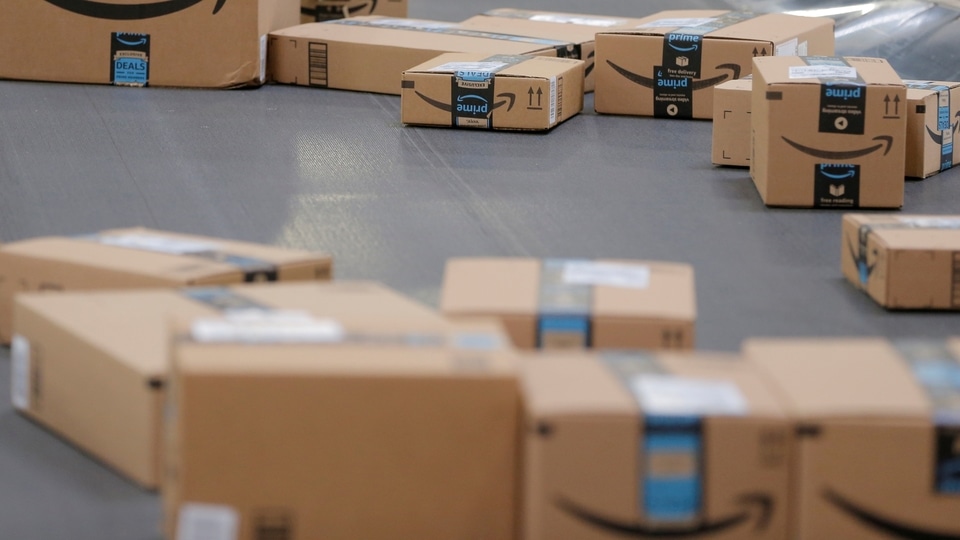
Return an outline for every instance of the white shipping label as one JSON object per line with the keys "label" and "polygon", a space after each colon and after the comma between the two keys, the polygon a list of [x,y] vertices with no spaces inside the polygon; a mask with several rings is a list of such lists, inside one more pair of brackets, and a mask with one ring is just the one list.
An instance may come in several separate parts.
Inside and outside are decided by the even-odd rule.
{"label": "white shipping label", "polygon": [[898,217],[899,222],[919,228],[940,229],[960,229],[960,218],[944,217]]}
{"label": "white shipping label", "polygon": [[185,254],[206,252],[218,250],[219,246],[213,243],[181,239],[165,236],[140,233],[130,233],[128,234],[105,235],[94,238],[97,242],[108,245],[126,248],[181,255]]}
{"label": "white shipping label", "polygon": [[437,29],[454,27],[457,24],[426,20],[410,19],[386,18],[384,19],[372,19],[364,21],[365,25],[379,26],[406,27],[416,29]]}
{"label": "white shipping label", "polygon": [[748,404],[738,387],[729,381],[687,378],[668,375],[658,375],[649,374],[634,376],[630,381],[631,389],[637,398],[644,414],[675,416],[695,416],[712,415],[739,416],[748,413]]}
{"label": "white shipping label", "polygon": [[267,35],[265,34],[260,37],[260,67],[259,80],[262,84],[266,82],[267,51]]}
{"label": "white shipping label", "polygon": [[775,56],[796,56],[798,51],[798,39],[794,38],[784,43],[777,45],[775,49]]}
{"label": "white shipping label", "polygon": [[558,89],[557,86],[557,77],[551,77],[550,82],[550,88],[549,92],[550,96],[549,121],[549,125],[553,125],[557,120]]}
{"label": "white shipping label", "polygon": [[544,22],[579,25],[597,27],[605,27],[605,28],[625,25],[627,21],[622,19],[617,19],[571,15],[557,14],[538,14],[530,17],[530,20]]}
{"label": "white shipping label", "polygon": [[477,71],[480,72],[489,72],[500,69],[508,64],[501,62],[449,62],[429,69],[426,71],[437,72]]}
{"label": "white shipping label", "polygon": [[798,44],[796,55],[800,56],[807,56],[808,54],[808,41],[804,41]]}
{"label": "white shipping label", "polygon": [[15,408],[22,410],[30,409],[31,352],[31,347],[29,341],[21,335],[14,335],[11,342],[11,393],[12,403]]}
{"label": "white shipping label", "polygon": [[225,505],[194,503],[183,503],[179,508],[178,521],[175,540],[237,540],[240,520],[237,511],[230,507]]}
{"label": "white shipping label", "polygon": [[716,17],[711,17],[709,18],[669,18],[659,19],[637,26],[637,28],[671,28],[694,27],[714,21]]}
{"label": "white shipping label", "polygon": [[291,310],[276,310],[251,309],[226,312],[221,318],[205,318],[194,321],[191,328],[193,340],[204,343],[326,343],[343,341],[344,329],[339,323],[331,319],[316,319],[307,312]]}
{"label": "white shipping label", "polygon": [[838,66],[817,65],[813,66],[791,66],[789,69],[789,79],[820,78],[849,78],[854,79],[858,77],[856,68],[849,66]]}
{"label": "white shipping label", "polygon": [[644,289],[649,286],[651,273],[648,265],[631,265],[584,261],[567,262],[564,267],[563,276],[564,282],[568,284],[598,286],[608,286],[639,289]]}

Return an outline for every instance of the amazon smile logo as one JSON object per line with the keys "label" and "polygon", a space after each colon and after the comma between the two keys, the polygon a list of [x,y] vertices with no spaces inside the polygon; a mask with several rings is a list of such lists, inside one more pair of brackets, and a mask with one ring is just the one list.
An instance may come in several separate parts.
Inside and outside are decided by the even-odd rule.
{"label": "amazon smile logo", "polygon": [[[941,145],[943,144],[943,138],[941,133],[935,132],[931,130],[927,125],[925,127],[930,137],[936,144]],[[959,110],[955,116],[957,119],[952,126],[952,130],[955,134],[960,132],[960,112]]]}
{"label": "amazon smile logo", "polygon": [[875,145],[860,149],[848,151],[837,151],[823,150],[803,145],[783,136],[782,139],[792,147],[808,155],[822,159],[840,161],[848,160],[868,155],[885,147],[882,155],[887,155],[892,147],[894,137],[883,135],[872,138],[879,143]]}
{"label": "amazon smile logo", "polygon": [[960,540],[960,530],[952,532],[943,530],[926,529],[898,522],[891,518],[881,516],[855,503],[832,490],[828,489],[823,492],[823,498],[845,514],[868,527],[887,534],[893,538],[908,540]]}
{"label": "amazon smile logo", "polygon": [[[495,102],[490,107],[487,100],[477,95],[457,96],[457,104],[448,104],[431,98],[415,90],[415,94],[427,103],[436,108],[449,113],[458,112],[463,112],[475,114],[491,112],[507,104],[507,111],[511,111],[516,100],[515,94],[511,93],[502,93],[495,96],[504,100]],[[471,103],[467,102],[468,99],[475,102]],[[479,110],[482,106],[483,110]]]}
{"label": "amazon smile logo", "polygon": [[[136,20],[160,17],[181,11],[200,3],[205,0],[168,0],[156,2],[150,2],[139,4],[118,4],[88,0],[44,0],[48,3],[60,8],[77,14],[101,19],[118,20]],[[217,14],[228,0],[218,0],[211,14]]]}
{"label": "amazon smile logo", "polygon": [[598,529],[634,538],[683,538],[716,533],[728,530],[750,522],[754,518],[753,532],[760,532],[767,529],[774,510],[774,502],[771,496],[761,493],[745,494],[738,498],[738,503],[744,507],[743,511],[709,522],[704,522],[696,526],[668,528],[661,526],[651,527],[636,521],[622,521],[599,515],[565,498],[558,498],[554,504],[561,510],[571,516]]}
{"label": "amazon smile logo", "polygon": [[[722,64],[715,67],[718,70],[728,70],[731,74],[723,74],[709,79],[705,79],[697,81],[690,80],[689,87],[693,90],[700,90],[714,86],[728,79],[738,79],[740,75],[741,69],[739,65],[735,64]],[[655,79],[646,77],[630,71],[623,68],[607,59],[607,64],[623,77],[634,83],[644,87],[653,89],[658,85]],[[686,81],[689,79],[682,79]]]}

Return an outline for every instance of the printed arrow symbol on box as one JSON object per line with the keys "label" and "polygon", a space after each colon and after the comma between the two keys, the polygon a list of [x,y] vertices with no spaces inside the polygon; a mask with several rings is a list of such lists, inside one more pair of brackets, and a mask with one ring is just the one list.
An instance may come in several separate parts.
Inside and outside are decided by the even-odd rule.
{"label": "printed arrow symbol on box", "polygon": [[[607,64],[625,78],[637,84],[651,89],[656,86],[656,81],[625,69],[607,59]],[[717,85],[731,77],[728,73],[719,76],[694,82],[690,85],[692,90],[699,90]],[[732,79],[738,79],[740,74],[741,69],[739,65],[735,64],[722,64],[715,67],[715,69],[721,69],[731,71]]]}
{"label": "printed arrow symbol on box", "polygon": [[[774,504],[773,498],[766,494],[757,493],[742,496],[737,500],[748,509],[737,514],[711,522],[704,523],[694,528],[687,527],[675,529],[666,528],[661,526],[650,527],[638,522],[626,522],[612,519],[598,515],[564,498],[559,498],[555,503],[560,509],[577,518],[598,528],[622,535],[638,538],[679,538],[716,533],[739,525],[748,521],[753,513],[758,514],[753,531],[762,531],[767,528],[773,512]],[[748,507],[757,508],[755,512]]]}
{"label": "printed arrow symbol on box", "polygon": [[[116,4],[86,0],[44,0],[57,7],[81,15],[110,20],[133,20],[146,19],[164,16],[189,8],[204,0],[172,0],[140,4]],[[218,0],[212,13],[217,14],[222,8],[227,0]]]}

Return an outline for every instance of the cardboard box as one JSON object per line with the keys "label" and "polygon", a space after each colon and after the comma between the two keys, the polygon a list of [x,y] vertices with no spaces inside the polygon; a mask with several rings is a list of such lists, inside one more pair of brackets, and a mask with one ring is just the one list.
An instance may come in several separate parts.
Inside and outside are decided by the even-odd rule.
{"label": "cardboard box", "polygon": [[506,130],[548,130],[579,113],[583,105],[583,82],[584,62],[574,59],[525,56],[448,53],[407,70],[402,74],[401,115],[404,124]]}
{"label": "cardboard box", "polygon": [[790,428],[776,397],[756,372],[734,355],[695,355],[611,352],[595,355],[545,354],[522,363],[521,379],[525,408],[524,539],[531,540],[574,538],[601,540],[672,537],[725,540],[788,539]]}
{"label": "cardboard box", "polygon": [[348,321],[400,317],[433,323],[442,320],[439,314],[375,283],[359,282],[242,285],[171,290],[152,290],[66,293],[53,295],[31,293],[17,296],[13,340],[14,406],[21,412],[145,488],[157,488],[160,482],[162,409],[169,367],[168,339],[171,319],[208,317],[237,309],[260,310],[270,309],[305,310],[320,316],[332,316]]}
{"label": "cardboard box", "polygon": [[907,133],[906,176],[920,178],[925,178],[946,170],[960,162],[960,150],[954,143],[960,132],[960,82],[944,82],[904,80],[907,90]]}
{"label": "cardboard box", "polygon": [[883,540],[894,538],[950,539],[960,536],[960,483],[957,476],[960,454],[960,341],[901,342],[893,345],[881,339],[831,340],[752,340],[744,345],[745,356],[759,367],[780,395],[795,428],[791,537],[800,540],[842,539]]}
{"label": "cardboard box", "polygon": [[714,90],[714,101],[712,143],[712,163],[716,165],[749,167],[751,152],[751,122],[752,74],[743,78],[728,81],[716,86]]}
{"label": "cardboard box", "polygon": [[[387,324],[311,321],[292,329],[272,325],[231,327],[230,320],[200,322],[177,343],[169,431],[168,475],[164,490],[168,538],[179,540],[198,538],[197,531],[212,529],[230,539],[294,538],[419,539],[467,538],[512,540],[515,536],[520,398],[514,353],[503,347],[507,340],[495,326],[440,326],[400,319]],[[218,344],[205,336],[230,334]],[[253,332],[257,342],[243,342]]]}
{"label": "cardboard box", "polygon": [[0,246],[0,343],[10,343],[13,296],[20,292],[143,288],[224,284],[263,281],[326,280],[331,278],[332,258],[326,254],[138,228],[108,230],[92,235],[69,237],[45,237],[29,239]]}
{"label": "cardboard box", "polygon": [[843,220],[841,266],[844,276],[856,287],[863,290],[881,305],[890,309],[923,309],[960,310],[960,216],[897,215],[869,214],[846,214]]}
{"label": "cardboard box", "polygon": [[625,28],[639,23],[640,19],[557,12],[524,10],[512,8],[501,8],[491,10],[461,22],[462,27],[501,33],[551,39],[570,42],[574,49],[568,52],[567,57],[585,60],[585,77],[584,88],[585,92],[593,92],[595,87],[593,74],[595,63],[595,36],[598,31],[616,28]]}
{"label": "cardboard box", "polygon": [[563,56],[571,44],[554,40],[511,35],[460,28],[454,23],[425,20],[362,16],[348,19],[302,25],[270,33],[269,54],[271,81],[286,84],[373,92],[399,95],[402,72],[444,53],[453,52],[518,55]]}
{"label": "cardboard box", "polygon": [[906,89],[890,65],[884,59],[853,57],[781,57],[755,59],[752,111],[753,158],[751,164],[751,175],[764,203],[770,206],[829,208],[899,208],[903,205],[906,131]]}
{"label": "cardboard box", "polygon": [[376,15],[405,18],[408,13],[408,0],[301,0],[301,24],[313,22],[322,22],[357,16],[370,15]]}
{"label": "cardboard box", "polygon": [[696,311],[694,270],[687,264],[639,261],[502,258],[464,258],[447,260],[441,297],[441,311],[452,318],[493,317],[502,321],[515,346],[525,349],[544,348],[690,349],[694,346]]}
{"label": "cardboard box", "polygon": [[813,18],[780,14],[758,14],[711,10],[663,11],[642,19],[635,29],[603,31],[596,35],[596,53],[597,58],[595,106],[598,113],[622,114],[671,118],[711,119],[713,114],[713,87],[720,83],[751,74],[753,57],[801,55],[834,55],[834,21],[828,18]]}
{"label": "cardboard box", "polygon": [[0,3],[0,49],[8,52],[0,56],[0,78],[64,82],[109,84],[125,86],[159,86],[229,88],[260,85],[265,81],[266,35],[272,30],[296,24],[298,20],[298,0],[169,0],[165,1],[131,0],[104,2],[88,0],[7,0]]}

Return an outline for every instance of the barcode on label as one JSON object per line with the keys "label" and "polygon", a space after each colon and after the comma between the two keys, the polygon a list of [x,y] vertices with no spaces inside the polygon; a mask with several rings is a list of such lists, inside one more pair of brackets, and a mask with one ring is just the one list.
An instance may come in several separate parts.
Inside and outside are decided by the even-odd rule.
{"label": "barcode on label", "polygon": [[326,88],[328,85],[328,47],[326,43],[310,42],[308,46],[309,76],[309,86]]}
{"label": "barcode on label", "polygon": [[550,98],[549,121],[549,125],[552,125],[556,122],[558,113],[558,78],[553,76],[550,80]]}

